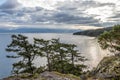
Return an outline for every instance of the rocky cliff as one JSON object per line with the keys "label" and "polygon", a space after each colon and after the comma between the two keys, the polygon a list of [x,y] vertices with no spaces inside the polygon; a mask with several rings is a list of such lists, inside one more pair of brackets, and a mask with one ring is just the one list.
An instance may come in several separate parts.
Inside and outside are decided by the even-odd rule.
{"label": "rocky cliff", "polygon": [[117,56],[104,57],[98,65],[92,72],[92,75],[97,78],[102,80],[106,79],[105,80],[107,79],[108,80],[120,80],[120,56],[116,55]]}

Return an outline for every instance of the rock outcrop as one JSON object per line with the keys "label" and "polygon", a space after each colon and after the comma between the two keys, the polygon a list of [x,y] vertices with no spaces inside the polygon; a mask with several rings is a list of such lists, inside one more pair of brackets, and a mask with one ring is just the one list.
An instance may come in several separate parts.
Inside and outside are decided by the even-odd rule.
{"label": "rock outcrop", "polygon": [[6,78],[0,80],[80,80],[80,77],[75,76],[71,74],[63,74],[56,72],[51,72],[45,71],[47,72],[44,72],[38,75],[38,73],[36,77],[36,75],[31,77],[31,76],[27,74],[23,74],[18,76],[13,76]]}
{"label": "rock outcrop", "polygon": [[120,80],[120,56],[116,55],[117,56],[104,57],[102,61],[101,59],[101,61],[92,73],[93,73],[93,76],[94,74],[96,78],[105,79],[107,79],[112,80],[110,79],[115,80]]}

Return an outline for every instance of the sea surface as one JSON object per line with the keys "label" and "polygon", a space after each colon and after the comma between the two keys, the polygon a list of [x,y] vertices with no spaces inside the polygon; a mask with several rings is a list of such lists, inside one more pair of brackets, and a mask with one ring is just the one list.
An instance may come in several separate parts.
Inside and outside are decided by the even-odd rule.
{"label": "sea surface", "polygon": [[[89,59],[87,60],[90,60],[85,63],[86,64],[90,67],[95,67],[102,58],[104,55],[104,51],[102,51],[97,43],[95,38],[93,37],[81,36],[77,35],[73,35],[70,33],[62,33],[64,34],[58,33],[22,33],[22,35],[28,36],[29,41],[32,43],[33,41],[33,37],[38,38],[42,39],[41,38],[48,40],[52,39],[53,38],[60,38],[60,41],[65,43],[76,44],[78,47],[77,48],[80,52],[84,56],[87,58]],[[6,33],[1,33],[0,36],[0,78],[3,78],[8,76],[11,75],[12,65],[12,64],[18,60],[14,59],[10,59],[6,58],[6,55],[11,54],[7,52],[6,53],[5,48],[6,48],[9,43],[10,45],[11,39],[11,35],[15,34],[13,33],[10,34]],[[44,58],[41,58],[37,59],[34,61],[36,66],[45,65],[46,65],[46,59]],[[16,36],[18,34],[17,32]]]}

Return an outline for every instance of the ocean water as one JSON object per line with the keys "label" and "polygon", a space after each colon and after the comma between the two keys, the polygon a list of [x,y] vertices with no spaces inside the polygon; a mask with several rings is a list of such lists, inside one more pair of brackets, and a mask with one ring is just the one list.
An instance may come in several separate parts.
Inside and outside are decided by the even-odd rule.
{"label": "ocean water", "polygon": [[[101,50],[101,47],[100,49],[98,42],[97,44],[97,40],[93,37],[81,36],[77,35],[73,35],[69,33],[59,34],[61,33],[38,33],[40,34],[34,33],[23,33],[22,35],[28,36],[29,41],[32,43],[33,41],[33,37],[38,38],[42,38],[48,40],[54,38],[60,38],[60,41],[65,43],[76,44],[78,47],[77,48],[80,52],[84,56],[88,59],[88,61],[84,63],[86,64],[90,67],[88,68],[92,68],[96,66],[99,62],[105,55],[106,51]],[[18,60],[12,59],[5,58],[7,57],[5,56],[11,53],[6,52],[5,49],[6,48],[9,43],[10,45],[11,39],[11,35],[14,33],[10,34],[6,33],[8,34],[6,34],[2,33],[4,34],[0,34],[0,78],[3,78],[8,76],[11,75],[12,65],[12,63],[16,62]],[[37,59],[34,61],[36,66],[45,65],[46,65],[46,59],[44,58],[41,58]]]}

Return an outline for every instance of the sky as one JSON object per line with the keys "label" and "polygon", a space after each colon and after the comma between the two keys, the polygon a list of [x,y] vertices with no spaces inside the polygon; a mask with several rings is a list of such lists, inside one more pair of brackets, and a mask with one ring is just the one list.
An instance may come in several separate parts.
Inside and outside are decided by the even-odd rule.
{"label": "sky", "polygon": [[5,2],[7,1],[5,0],[1,0],[0,3],[0,5],[4,3]]}
{"label": "sky", "polygon": [[[73,25],[75,29],[76,24],[78,26],[90,26],[105,27],[109,27],[113,25],[118,24],[120,23],[120,0],[0,0],[0,28],[7,28],[30,27],[37,27],[48,26],[52,28],[52,27],[59,28],[61,27],[61,25],[67,25],[66,29],[67,28],[74,28],[72,27]],[[55,26],[50,26],[50,25],[54,25]],[[64,27],[66,26],[62,26]],[[60,26],[57,26],[58,25]]]}

